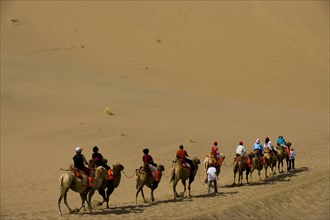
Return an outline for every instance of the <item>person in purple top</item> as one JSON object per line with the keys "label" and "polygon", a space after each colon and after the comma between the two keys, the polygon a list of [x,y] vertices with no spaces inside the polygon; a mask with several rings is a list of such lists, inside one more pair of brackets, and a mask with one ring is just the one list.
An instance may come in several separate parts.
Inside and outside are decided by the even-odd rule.
{"label": "person in purple top", "polygon": [[106,168],[107,170],[111,168],[107,165],[107,158],[106,160],[100,152],[99,154],[99,148],[96,146],[94,146],[93,151],[92,158],[96,166],[102,166]]}

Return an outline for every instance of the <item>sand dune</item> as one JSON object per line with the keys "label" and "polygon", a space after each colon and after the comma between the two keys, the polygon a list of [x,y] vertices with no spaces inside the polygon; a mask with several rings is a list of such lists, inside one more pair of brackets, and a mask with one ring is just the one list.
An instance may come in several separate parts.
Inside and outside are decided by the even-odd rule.
{"label": "sand dune", "polygon": [[[329,3],[325,1],[284,2],[262,1],[230,2],[226,1],[206,2],[130,2],[46,1],[20,2],[1,1],[1,219],[59,219],[56,201],[59,195],[60,168],[66,168],[73,160],[75,146],[82,146],[87,159],[91,157],[93,146],[98,145],[102,154],[113,164],[120,161],[124,166],[126,175],[130,177],[141,164],[142,149],[148,147],[156,162],[165,165],[165,175],[155,193],[156,202],[144,204],[139,196],[138,206],[134,206],[135,192],[135,180],[124,175],[120,185],[110,197],[110,209],[95,207],[93,215],[86,212],[70,216],[62,203],[64,218],[105,219],[141,219],[145,218],[178,219],[329,219],[329,11]],[[231,164],[239,141],[243,140],[249,152],[256,138],[264,139],[268,135],[274,143],[279,134],[292,142],[297,154],[296,169],[265,180],[262,170],[262,181],[256,181],[256,173],[253,174],[253,183],[231,188],[233,177]],[[201,166],[192,187],[192,197],[174,200],[169,178],[172,162],[179,145],[183,143],[191,157],[196,156],[203,160],[214,140],[220,142],[220,151],[227,156],[220,175],[219,194],[207,194],[206,186],[202,182],[204,174]],[[79,207],[79,195],[69,191],[68,202],[73,207]],[[104,114],[104,107],[109,107],[114,115]],[[102,199],[96,193],[93,203]],[[149,192],[146,188],[146,195],[149,200]],[[184,188],[179,184],[179,192]]]}

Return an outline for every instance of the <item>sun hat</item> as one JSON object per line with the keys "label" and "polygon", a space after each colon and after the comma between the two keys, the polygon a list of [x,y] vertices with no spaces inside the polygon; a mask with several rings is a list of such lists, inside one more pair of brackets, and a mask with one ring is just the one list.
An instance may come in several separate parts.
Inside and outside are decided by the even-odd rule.
{"label": "sun hat", "polygon": [[76,152],[80,152],[84,149],[80,147],[76,147],[75,151],[76,149]]}

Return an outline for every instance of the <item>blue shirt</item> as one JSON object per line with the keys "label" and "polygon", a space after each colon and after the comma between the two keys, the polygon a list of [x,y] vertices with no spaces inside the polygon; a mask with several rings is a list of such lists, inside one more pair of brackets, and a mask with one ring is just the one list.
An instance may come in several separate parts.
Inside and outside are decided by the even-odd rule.
{"label": "blue shirt", "polygon": [[283,138],[278,138],[277,143],[277,144],[281,145],[285,144],[285,139]]}
{"label": "blue shirt", "polygon": [[263,148],[261,144],[259,143],[254,143],[253,147],[253,151],[257,149],[261,151],[263,151]]}

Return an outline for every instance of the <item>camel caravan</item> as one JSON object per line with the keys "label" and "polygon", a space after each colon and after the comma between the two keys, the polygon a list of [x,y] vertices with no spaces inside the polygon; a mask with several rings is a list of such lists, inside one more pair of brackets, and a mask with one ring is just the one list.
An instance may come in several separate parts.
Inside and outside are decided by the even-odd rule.
{"label": "camel caravan", "polygon": [[[71,164],[68,169],[60,169],[65,171],[60,177],[60,196],[57,202],[58,206],[59,214],[62,215],[61,202],[63,200],[70,213],[78,213],[82,208],[86,211],[85,203],[87,203],[89,212],[92,212],[92,198],[97,190],[104,200],[97,205],[101,206],[106,202],[106,208],[109,208],[109,201],[111,193],[119,186],[124,166],[118,162],[110,168],[107,164],[108,160],[103,157],[96,145],[93,149],[92,159],[88,161],[82,153],[83,148],[77,147],[75,156],[73,158],[74,164]],[[295,153],[290,142],[286,142],[282,136],[278,137],[276,149],[272,145],[270,139],[266,137],[263,147],[258,138],[253,146],[253,152],[247,153],[241,140],[236,149],[236,153],[232,162],[234,177],[233,186],[243,186],[243,174],[245,171],[246,181],[248,185],[252,180],[252,173],[256,170],[258,171],[257,180],[261,180],[261,170],[265,169],[265,178],[269,178],[276,175],[276,164],[279,173],[283,173],[283,161],[286,160],[287,170],[294,169]],[[174,200],[185,197],[188,180],[188,197],[191,197],[191,186],[194,181],[197,174],[200,162],[199,158],[193,157],[191,160],[187,152],[181,144],[176,155],[176,159],[172,161],[172,167],[170,177],[170,183],[172,183]],[[136,186],[136,192],[135,203],[137,206],[137,197],[141,193],[144,203],[147,203],[143,190],[144,186],[149,187],[151,194],[151,202],[155,202],[154,192],[158,187],[163,175],[165,168],[162,164],[155,164],[147,148],[143,150],[142,161],[144,165],[135,170]],[[208,194],[211,188],[214,188],[214,193],[218,193],[218,180],[221,170],[222,165],[226,157],[223,153],[219,154],[218,144],[215,140],[203,163],[205,178],[202,184],[207,183]],[[73,210],[69,206],[67,200],[67,194],[70,189],[75,192],[79,193],[81,200],[81,206]],[[177,185],[181,179],[184,189],[182,193],[178,193],[176,189]]]}

